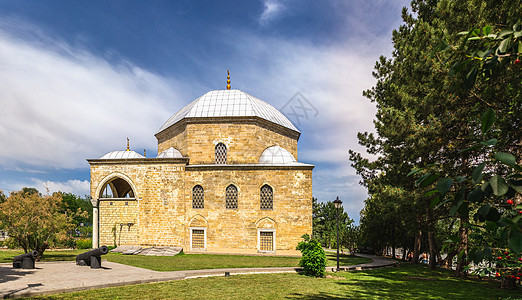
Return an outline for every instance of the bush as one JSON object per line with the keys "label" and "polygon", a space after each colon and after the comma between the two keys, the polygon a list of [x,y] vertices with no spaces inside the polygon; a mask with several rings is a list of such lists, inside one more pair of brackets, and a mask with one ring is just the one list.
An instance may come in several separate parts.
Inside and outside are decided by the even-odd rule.
{"label": "bush", "polygon": [[79,249],[88,249],[92,248],[92,239],[90,238],[86,238],[84,239],[80,239],[76,240],[76,248]]}
{"label": "bush", "polygon": [[316,240],[312,239],[306,234],[301,237],[305,240],[298,244],[297,249],[301,251],[302,255],[299,265],[303,268],[306,275],[311,276],[319,277],[323,277],[325,273],[326,262],[326,258],[325,253],[320,243]]}

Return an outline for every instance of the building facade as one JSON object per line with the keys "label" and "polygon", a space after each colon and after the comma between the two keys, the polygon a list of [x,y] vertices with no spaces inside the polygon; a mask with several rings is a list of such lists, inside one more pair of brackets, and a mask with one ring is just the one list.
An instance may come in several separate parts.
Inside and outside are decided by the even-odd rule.
{"label": "building facade", "polygon": [[286,117],[269,104],[242,91],[229,89],[209,92],[192,102],[168,119],[155,135],[158,141],[158,157],[148,158],[130,150],[110,152],[98,159],[88,159],[91,170],[91,195],[94,207],[93,246],[106,245],[181,246],[186,252],[241,253],[262,253],[293,254],[303,234],[312,234],[312,173],[313,165],[297,162],[297,142],[301,133]]}

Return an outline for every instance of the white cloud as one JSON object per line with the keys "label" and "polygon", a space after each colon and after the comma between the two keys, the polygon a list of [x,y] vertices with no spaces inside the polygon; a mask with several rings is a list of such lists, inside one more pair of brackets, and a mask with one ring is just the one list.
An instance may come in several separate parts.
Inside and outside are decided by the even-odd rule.
{"label": "white cloud", "polygon": [[[126,136],[130,138],[132,147],[141,153],[144,147],[155,146],[156,141],[153,134],[172,113],[163,109],[182,98],[176,82],[158,76],[124,61],[114,65],[81,49],[53,40],[41,32],[30,34],[27,29],[12,29],[0,23],[0,108],[0,140],[3,144],[0,148],[0,166],[13,169],[20,162],[30,165],[47,168],[71,168],[86,167],[85,158],[96,158],[109,151],[124,149],[126,145]],[[171,101],[168,105],[163,101]]]}
{"label": "white cloud", "polygon": [[276,0],[263,0],[264,9],[259,18],[258,21],[261,25],[266,26],[271,21],[281,14],[281,13],[285,8],[285,6],[278,1]]}
{"label": "white cloud", "polygon": [[[239,61],[235,70],[242,70],[235,76],[242,79],[241,85],[245,87],[246,91],[268,102],[277,108],[281,108],[299,91],[318,111],[317,117],[311,115],[306,119],[302,119],[300,128],[302,133],[299,143],[299,161],[316,164],[314,171],[313,194],[321,201],[333,201],[336,195],[343,197],[344,207],[350,211],[350,217],[359,219],[358,211],[363,207],[363,202],[366,197],[366,189],[358,184],[360,178],[350,164],[348,150],[353,149],[360,152],[365,150],[358,144],[357,133],[366,131],[374,132],[372,121],[376,113],[375,105],[362,95],[363,91],[372,87],[375,83],[372,73],[374,64],[383,48],[390,43],[389,40],[375,39],[368,40],[352,38],[350,43],[344,42],[326,46],[320,46],[297,40],[267,39],[249,35],[240,36],[241,43],[234,44],[238,53],[249,53]],[[296,119],[288,118],[296,124]]]}

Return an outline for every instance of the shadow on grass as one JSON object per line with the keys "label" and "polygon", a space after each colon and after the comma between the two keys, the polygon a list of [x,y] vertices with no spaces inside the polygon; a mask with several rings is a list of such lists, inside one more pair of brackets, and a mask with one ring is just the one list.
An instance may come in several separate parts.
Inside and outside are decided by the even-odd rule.
{"label": "shadow on grass", "polygon": [[317,291],[317,293],[296,293],[290,294],[285,298],[294,299],[396,299],[490,299],[513,297],[509,299],[520,299],[522,292],[501,290],[497,281],[485,281],[472,278],[464,279],[457,279],[452,276],[452,272],[445,270],[431,270],[424,266],[403,265],[398,268],[387,268],[375,270],[352,272],[341,272],[334,275],[338,279],[330,279],[336,287],[328,291]]}
{"label": "shadow on grass", "polygon": [[[339,262],[340,266],[345,266],[361,264],[372,262],[372,260],[368,258],[361,257],[352,255],[340,254],[339,258]],[[327,266],[335,266],[336,264],[336,253],[326,252],[327,264]]]}

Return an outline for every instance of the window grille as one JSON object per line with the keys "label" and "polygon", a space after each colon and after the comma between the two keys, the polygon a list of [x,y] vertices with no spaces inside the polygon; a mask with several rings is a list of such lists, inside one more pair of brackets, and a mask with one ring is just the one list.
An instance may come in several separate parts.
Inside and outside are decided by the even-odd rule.
{"label": "window grille", "polygon": [[195,185],[192,191],[193,201],[192,205],[194,209],[203,209],[204,207],[204,191],[202,186],[198,185]]}
{"label": "window grille", "polygon": [[273,232],[271,231],[261,231],[259,232],[260,236],[260,251],[273,251]]}
{"label": "window grille", "polygon": [[222,143],[218,143],[215,148],[215,163],[218,164],[226,164],[227,158],[227,150],[226,146]]}
{"label": "window grille", "polygon": [[263,185],[261,188],[260,193],[260,208],[264,210],[272,210],[273,208],[273,191],[271,187],[267,185]]}
{"label": "window grille", "polygon": [[233,185],[229,185],[226,189],[226,208],[229,209],[237,209],[238,207],[238,192],[237,187]]}
{"label": "window grille", "polygon": [[205,248],[205,231],[202,229],[192,229],[192,248],[196,248],[203,249]]}

